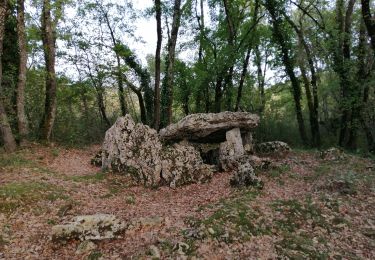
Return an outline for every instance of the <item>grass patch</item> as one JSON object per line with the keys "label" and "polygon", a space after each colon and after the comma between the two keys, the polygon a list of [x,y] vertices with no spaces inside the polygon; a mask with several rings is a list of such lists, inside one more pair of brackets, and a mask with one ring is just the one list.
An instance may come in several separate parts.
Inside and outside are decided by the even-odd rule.
{"label": "grass patch", "polygon": [[193,229],[184,231],[185,236],[201,239],[205,237],[209,237],[228,243],[239,240],[244,241],[248,240],[251,236],[255,236],[265,234],[270,234],[270,230],[268,229],[264,219],[260,217],[260,213],[256,210],[250,207],[249,204],[252,200],[256,198],[259,193],[259,190],[245,190],[240,195],[235,198],[224,200],[215,205],[217,209],[212,215],[205,219],[201,220],[191,219],[193,218],[187,219],[187,222]]}
{"label": "grass patch", "polygon": [[102,256],[103,258],[103,254],[99,251],[96,251],[92,252],[88,255],[87,260],[97,260],[101,258]]}
{"label": "grass patch", "polygon": [[311,198],[307,198],[303,203],[297,200],[281,200],[275,201],[272,205],[273,209],[277,212],[281,213],[284,217],[274,221],[278,229],[287,232],[294,232],[300,228],[307,222],[309,222],[315,226],[319,226],[326,229],[329,229],[329,224],[322,215],[321,210],[312,202]]}
{"label": "grass patch", "polygon": [[[273,220],[274,230],[282,239],[276,244],[276,248],[280,256],[284,256],[288,259],[327,259],[328,255],[326,246],[327,242],[322,237],[316,236],[311,232],[304,230],[310,226],[310,227],[314,228],[318,226],[330,232],[333,227],[325,218],[321,210],[312,202],[311,198],[308,198],[301,202],[297,200],[279,200],[274,202],[271,206],[278,214],[275,214],[277,218]],[[337,219],[341,224],[341,220]]]}
{"label": "grass patch", "polygon": [[97,173],[88,175],[78,176],[73,176],[67,177],[68,180],[72,180],[76,182],[88,182],[93,183],[100,182],[106,179],[106,176],[107,174],[103,172],[99,172]]}
{"label": "grass patch", "polygon": [[17,153],[14,153],[10,154],[4,154],[0,155],[0,166],[1,168],[10,167],[19,167],[30,166],[34,165],[34,162],[30,160],[24,158],[21,154]]}
{"label": "grass patch", "polygon": [[0,212],[5,213],[10,213],[14,212],[17,208],[21,207],[30,206],[39,201],[43,200],[54,201],[58,199],[65,199],[68,197],[64,195],[64,191],[63,189],[51,184],[36,182],[31,182],[29,183],[10,183],[0,187]]}
{"label": "grass patch", "polygon": [[282,165],[276,168],[273,168],[269,171],[268,176],[270,176],[272,178],[279,178],[288,173],[292,170],[291,169],[290,165],[284,164],[286,165]]}
{"label": "grass patch", "polygon": [[[328,259],[328,254],[327,250],[324,245],[327,242],[322,239],[316,239],[316,243],[307,233],[294,234],[286,233],[283,239],[276,245],[276,249],[280,257],[281,256],[286,257],[286,259]],[[317,245],[318,244],[323,248],[318,248]]]}

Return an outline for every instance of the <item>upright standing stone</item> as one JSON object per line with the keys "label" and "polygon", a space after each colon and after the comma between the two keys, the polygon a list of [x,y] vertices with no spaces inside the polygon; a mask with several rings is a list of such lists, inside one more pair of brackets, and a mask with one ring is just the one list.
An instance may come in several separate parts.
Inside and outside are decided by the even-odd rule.
{"label": "upright standing stone", "polygon": [[244,155],[244,149],[242,141],[241,133],[239,128],[236,128],[226,132],[226,141],[220,144],[219,152],[219,156],[221,167],[224,170],[230,170],[234,167],[233,162],[237,160],[240,157]]}

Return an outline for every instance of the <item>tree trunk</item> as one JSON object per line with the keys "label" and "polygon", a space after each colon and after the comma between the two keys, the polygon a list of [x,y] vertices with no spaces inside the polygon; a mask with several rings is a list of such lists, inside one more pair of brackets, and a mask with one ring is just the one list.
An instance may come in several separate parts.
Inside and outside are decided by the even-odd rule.
{"label": "tree trunk", "polygon": [[311,91],[310,84],[309,80],[307,76],[306,69],[304,66],[303,61],[300,61],[301,64],[299,65],[305,89],[306,97],[309,110],[309,114],[310,124],[311,134],[312,138],[313,146],[316,146],[316,137],[315,126],[314,109],[314,105],[312,96]]}
{"label": "tree trunk", "polygon": [[[299,42],[300,47],[302,47],[305,53],[307,62],[308,63],[311,75],[311,81],[309,81],[307,75],[305,67],[302,60],[300,63],[300,67],[306,91],[306,95],[308,103],[310,119],[310,123],[312,138],[312,142],[313,146],[319,147],[321,140],[320,136],[319,119],[319,103],[318,94],[317,79],[315,67],[312,54],[309,46],[304,37],[303,29],[298,27],[287,15],[283,15],[288,22],[293,28],[297,34]],[[310,84],[312,87],[312,94],[311,96]]]}
{"label": "tree trunk", "polygon": [[3,44],[5,29],[5,22],[8,10],[8,1],[4,0],[0,0],[0,131],[4,146],[5,152],[11,152],[15,151],[17,147],[16,144],[15,139],[12,132],[5,109],[3,101],[4,100],[2,82],[2,66],[3,48]]}
{"label": "tree trunk", "polygon": [[125,78],[124,79],[125,82],[131,90],[137,95],[139,103],[141,116],[141,122],[144,124],[148,123],[147,122],[146,109],[144,101],[141,90],[136,87],[135,85],[130,82]]}
{"label": "tree trunk", "polygon": [[[223,0],[225,14],[226,16],[227,25],[228,29],[228,44],[231,49],[234,50],[235,41],[236,37],[236,29],[233,21],[229,3],[228,4],[228,0]],[[226,94],[226,108],[229,112],[232,109],[231,104],[231,91],[233,88],[233,79],[234,67],[233,62],[232,60],[228,61],[230,62],[229,70],[224,72],[227,74],[225,78],[224,89],[224,90]]]}
{"label": "tree trunk", "polygon": [[180,24],[181,12],[181,0],[174,0],[173,17],[171,32],[170,38],[168,42],[167,70],[165,75],[166,79],[166,91],[167,95],[166,97],[167,101],[163,113],[166,113],[166,124],[168,125],[172,123],[172,112],[173,98],[174,76],[175,52]]}
{"label": "tree trunk", "polygon": [[221,106],[222,92],[222,88],[223,78],[219,75],[216,82],[215,89],[215,112],[217,113],[221,112]]}
{"label": "tree trunk", "polygon": [[56,99],[57,84],[55,70],[55,30],[52,19],[51,14],[51,3],[47,0],[43,1],[42,17],[41,21],[42,27],[42,37],[45,60],[46,68],[46,86],[45,109],[44,116],[42,121],[41,128],[41,138],[48,142],[50,141],[53,127],[56,115],[57,97]]}
{"label": "tree trunk", "polygon": [[375,23],[374,19],[371,14],[370,5],[370,0],[361,0],[361,4],[362,8],[361,7],[363,19],[366,25],[367,31],[370,37],[371,41],[372,48],[374,52],[374,56],[375,54]]}
{"label": "tree trunk", "polygon": [[245,59],[243,64],[241,76],[238,89],[237,97],[236,102],[235,111],[239,111],[240,103],[242,96],[242,92],[246,76],[248,68],[250,58],[251,48],[248,48]]}
{"label": "tree trunk", "polygon": [[109,126],[110,128],[111,124],[107,116],[106,111],[105,105],[104,103],[103,90],[101,86],[95,88],[97,93],[97,101],[99,109],[101,116],[105,123],[108,128]]}
{"label": "tree trunk", "polygon": [[[261,54],[259,50],[259,46],[256,46],[255,51],[255,61],[257,68],[257,74],[258,86],[260,94],[260,113],[264,113],[263,112],[265,108],[265,100],[266,102],[265,95],[265,87],[264,89],[265,83],[265,74],[266,66],[263,73],[262,69],[261,58]],[[267,60],[266,61],[265,59],[265,64],[267,64]],[[267,55],[265,55],[265,58],[267,59]]]}
{"label": "tree trunk", "polygon": [[108,16],[107,12],[104,9],[100,3],[99,6],[104,16],[107,27],[109,29],[112,42],[115,53],[117,63],[116,72],[118,88],[119,99],[122,116],[125,116],[128,112],[127,104],[126,104],[124,88],[122,78],[121,63],[121,59],[119,54],[117,53],[116,48],[117,44],[115,35],[110,22]]}
{"label": "tree trunk", "polygon": [[342,50],[342,56],[340,59],[341,61],[339,71],[341,90],[342,94],[341,115],[341,122],[339,140],[339,145],[344,146],[347,139],[348,130],[349,126],[351,111],[351,89],[353,88],[352,84],[354,84],[350,79],[350,72],[349,63],[351,59],[351,33],[352,17],[355,1],[356,0],[350,0],[346,12],[344,20],[343,13],[339,8],[343,8],[341,0],[339,2],[338,7],[338,16],[339,25],[342,30],[340,33],[341,35],[342,44],[340,43]]}
{"label": "tree trunk", "polygon": [[294,60],[290,57],[289,50],[287,44],[287,39],[283,36],[285,35],[282,30],[282,22],[281,18],[277,14],[279,13],[276,8],[277,3],[273,0],[268,0],[265,2],[265,6],[272,18],[273,32],[274,37],[281,49],[282,57],[282,61],[285,67],[286,74],[289,76],[291,82],[292,88],[292,92],[295,104],[295,108],[297,120],[298,123],[300,136],[303,144],[306,145],[308,144],[308,139],[306,134],[301,104],[301,89],[299,81],[296,76],[294,72]]}
{"label": "tree trunk", "polygon": [[19,64],[18,78],[17,87],[17,117],[18,125],[19,141],[21,146],[25,145],[28,134],[28,129],[27,120],[25,112],[25,89],[26,83],[27,61],[27,51],[26,42],[24,10],[24,0],[17,0],[17,27],[18,43],[20,59]]}

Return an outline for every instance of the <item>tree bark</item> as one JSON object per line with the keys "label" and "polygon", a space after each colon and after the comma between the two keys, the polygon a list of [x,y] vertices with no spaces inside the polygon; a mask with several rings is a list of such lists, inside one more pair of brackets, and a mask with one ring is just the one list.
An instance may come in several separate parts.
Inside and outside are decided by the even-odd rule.
{"label": "tree bark", "polygon": [[164,113],[166,113],[167,118],[165,123],[168,125],[172,123],[172,114],[173,98],[174,76],[175,52],[180,24],[181,12],[181,0],[174,0],[173,17],[171,32],[170,38],[168,42],[168,46],[167,69],[165,77],[166,77],[166,84],[167,102],[166,107]]}
{"label": "tree bark", "polygon": [[[265,98],[265,87],[264,89],[265,83],[265,74],[266,66],[263,73],[262,69],[261,58],[261,54],[259,50],[259,46],[256,46],[255,51],[255,61],[257,68],[257,73],[258,87],[260,94],[260,110],[259,108],[260,113],[263,113],[264,112],[266,99]],[[265,64],[267,64],[267,55],[265,55]]]}
{"label": "tree bark", "polygon": [[316,141],[315,122],[316,118],[315,119],[314,112],[314,105],[312,95],[311,93],[310,82],[308,78],[305,66],[303,63],[303,61],[300,61],[300,65],[299,65],[305,89],[306,97],[309,110],[309,114],[310,124],[311,134],[312,138],[313,146],[317,146]]}
{"label": "tree bark", "polygon": [[[352,17],[354,6],[356,0],[350,0],[346,11],[345,18],[343,16],[343,11],[338,10],[338,19],[339,23],[338,23],[342,30],[341,33],[341,40],[342,40],[340,44],[342,49],[342,57],[340,58],[339,69],[340,82],[342,95],[341,114],[341,122],[339,140],[339,146],[345,146],[347,138],[351,112],[351,90],[353,82],[351,82],[350,77],[350,68],[348,68],[348,64],[351,59],[351,33]],[[342,1],[339,1],[338,8],[343,8]]]}
{"label": "tree bark", "polygon": [[97,94],[97,102],[101,116],[105,123],[108,128],[109,126],[110,128],[111,124],[107,116],[106,112],[106,108],[105,108],[103,92],[104,92],[103,88],[100,86],[96,87],[95,87]]}
{"label": "tree bark", "polygon": [[28,131],[28,127],[27,120],[25,112],[25,89],[26,83],[27,61],[27,49],[26,45],[25,22],[25,15],[24,0],[17,0],[17,27],[18,43],[20,59],[19,64],[18,78],[17,87],[17,121],[18,125],[19,141],[21,146],[25,145],[27,141]]}
{"label": "tree bark", "polygon": [[102,3],[98,3],[99,6],[104,16],[107,27],[109,29],[112,42],[115,53],[117,63],[116,72],[118,88],[118,90],[120,105],[122,115],[125,116],[128,112],[127,104],[126,104],[124,88],[122,77],[121,64],[121,59],[119,54],[116,50],[116,48],[117,44],[115,35],[113,29],[109,20],[108,14],[101,4]]}
{"label": "tree bark", "polygon": [[[231,49],[234,50],[235,41],[236,35],[236,29],[233,21],[232,16],[230,9],[230,5],[228,1],[229,0],[223,0],[228,30],[228,44]],[[232,61],[230,59],[230,65],[228,71],[225,71],[226,75],[224,85],[224,90],[226,94],[226,108],[229,112],[231,109],[231,91],[233,88],[233,80],[234,66]]]}
{"label": "tree bark", "polygon": [[239,111],[240,104],[242,96],[242,92],[246,76],[248,68],[250,58],[251,48],[248,48],[243,64],[242,71],[239,84],[237,95],[236,103],[235,107],[235,111]]}
{"label": "tree bark", "polygon": [[7,15],[8,9],[8,1],[4,0],[0,0],[0,131],[4,146],[5,152],[11,152],[15,151],[17,147],[15,139],[11,129],[5,109],[3,101],[4,100],[2,82],[2,66],[3,48],[3,44],[5,29],[5,23]]}
{"label": "tree bark", "polygon": [[[239,111],[239,107],[242,96],[243,87],[245,80],[248,68],[250,57],[252,47],[253,43],[253,39],[252,38],[248,41],[250,41],[249,45],[247,49],[246,57],[245,57],[243,65],[237,94],[237,98],[235,107],[235,111]],[[254,27],[257,22],[258,18],[259,3],[259,0],[256,0],[255,3],[254,11],[253,15],[253,19],[252,23]]]}
{"label": "tree bark", "polygon": [[375,54],[375,23],[374,19],[371,14],[370,5],[370,0],[361,0],[361,4],[362,8],[361,8],[363,19],[366,25],[367,31],[370,37],[371,41],[372,48],[374,52],[374,56]]}
{"label": "tree bark", "polygon": [[[285,18],[295,31],[298,37],[299,45],[303,48],[310,71],[311,75],[311,81],[309,81],[307,75],[304,63],[303,61],[300,61],[300,67],[303,79],[306,92],[306,96],[308,103],[310,119],[310,125],[312,137],[312,142],[313,146],[319,147],[321,141],[319,123],[319,105],[318,92],[317,79],[315,67],[313,60],[312,54],[309,46],[304,37],[303,29],[298,27],[287,15],[284,15]],[[311,93],[310,86],[312,86],[312,96]]]}
{"label": "tree bark", "polygon": [[296,76],[294,72],[294,60],[290,57],[289,50],[287,44],[287,40],[284,36],[282,29],[282,21],[278,14],[279,13],[276,7],[277,3],[273,0],[268,0],[265,2],[265,6],[271,16],[271,20],[273,27],[273,31],[274,37],[280,47],[282,55],[282,60],[285,67],[286,74],[289,76],[291,82],[292,88],[292,92],[295,104],[295,108],[297,120],[298,123],[300,136],[303,144],[306,145],[308,144],[308,139],[306,134],[303,116],[302,112],[301,99],[301,89],[299,81]]}
{"label": "tree bark", "polygon": [[146,109],[144,101],[141,90],[137,88],[134,84],[130,82],[125,78],[124,79],[125,82],[129,87],[137,96],[139,102],[141,117],[141,122],[144,124],[148,123],[147,122]]}
{"label": "tree bark", "polygon": [[222,86],[223,80],[222,76],[219,75],[216,81],[215,90],[215,112],[217,113],[221,112],[221,108],[222,90]]}
{"label": "tree bark", "polygon": [[56,34],[51,15],[51,4],[49,0],[44,0],[43,3],[42,16],[41,20],[42,28],[42,37],[45,60],[46,68],[46,86],[45,109],[44,116],[42,121],[41,128],[41,138],[48,142],[50,141],[53,127],[56,115],[57,100],[56,96],[57,88],[57,84],[55,70],[55,36]]}

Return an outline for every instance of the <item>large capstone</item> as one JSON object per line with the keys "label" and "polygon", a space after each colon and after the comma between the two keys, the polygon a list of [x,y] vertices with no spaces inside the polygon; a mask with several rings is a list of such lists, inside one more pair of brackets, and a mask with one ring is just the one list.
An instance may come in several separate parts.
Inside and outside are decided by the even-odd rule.
{"label": "large capstone", "polygon": [[208,165],[204,164],[199,152],[191,145],[187,142],[183,141],[170,145],[163,146],[156,131],[145,125],[141,124],[136,124],[129,115],[118,119],[114,125],[107,131],[103,147],[103,163],[102,167],[105,169],[111,169],[115,171],[130,174],[137,182],[146,186],[153,187],[163,185],[168,185],[171,187],[175,187],[191,183],[198,183],[206,181],[210,179],[212,175],[212,169]]}
{"label": "large capstone", "polygon": [[175,124],[172,124],[165,128],[160,130],[160,135],[163,140],[171,140],[173,141],[186,139],[190,141],[200,141],[204,143],[213,142],[219,143],[226,140],[226,131],[236,128],[241,129],[241,132],[247,132],[257,127],[259,122],[259,117],[254,114],[246,112],[230,112],[215,113],[202,113],[189,115],[184,118]]}

